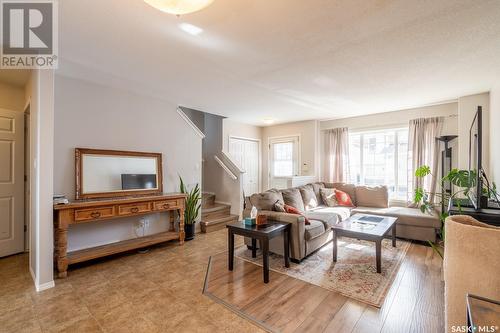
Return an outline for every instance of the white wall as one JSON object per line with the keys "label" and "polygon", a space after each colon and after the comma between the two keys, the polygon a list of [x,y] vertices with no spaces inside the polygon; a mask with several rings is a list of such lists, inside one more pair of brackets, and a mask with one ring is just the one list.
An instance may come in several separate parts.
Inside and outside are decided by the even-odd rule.
{"label": "white wall", "polygon": [[490,148],[489,150],[490,154],[489,177],[491,181],[495,181],[497,184],[500,183],[500,149],[498,145],[500,142],[500,83],[490,91]]}
{"label": "white wall", "polygon": [[483,131],[482,135],[483,143],[482,153],[483,152],[482,164],[487,175],[489,175],[489,141],[490,115],[489,108],[490,98],[489,93],[482,93],[484,94],[479,94],[461,97],[459,99],[459,122],[458,126],[459,132],[458,131],[459,139],[459,169],[468,169],[469,155],[469,144],[470,128],[478,106],[482,106],[483,111],[482,126]]}
{"label": "white wall", "polygon": [[30,154],[31,168],[30,172],[31,186],[31,202],[30,259],[30,269],[34,279],[37,291],[53,287],[53,203],[54,147],[54,72],[50,70],[33,70],[25,91],[25,99],[30,101],[31,124],[30,131]]}
{"label": "white wall", "polygon": [[[55,145],[54,188],[56,193],[67,195],[70,199],[75,197],[75,180],[74,147],[156,152],[163,153],[163,183],[165,192],[178,191],[179,182],[178,173],[182,176],[187,185],[192,187],[196,183],[201,183],[201,154],[202,144],[201,139],[183,119],[176,112],[177,106],[170,102],[92,83],[60,76],[56,76],[55,135]],[[134,224],[142,217],[127,218],[71,226],[68,234],[69,250],[75,250],[137,237]],[[146,216],[150,222],[150,227],[146,234],[167,230],[168,216],[164,213]]]}
{"label": "white wall", "polygon": [[300,154],[301,164],[299,167],[300,175],[307,176],[319,176],[319,122],[315,120],[306,121],[290,123],[272,126],[262,128],[262,189],[267,190],[269,186],[269,141],[271,138],[278,137],[300,135]]}

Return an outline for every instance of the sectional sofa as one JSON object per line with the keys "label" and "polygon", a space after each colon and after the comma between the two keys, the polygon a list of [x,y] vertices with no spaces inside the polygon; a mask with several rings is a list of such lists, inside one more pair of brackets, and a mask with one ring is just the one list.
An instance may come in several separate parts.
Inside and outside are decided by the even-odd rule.
{"label": "sectional sofa", "polygon": [[[431,215],[422,212],[416,208],[389,206],[389,198],[387,186],[368,187],[342,183],[326,183],[318,182],[294,188],[282,190],[271,190],[261,193],[257,193],[247,198],[243,217],[249,217],[252,206],[256,207],[260,214],[266,215],[271,219],[292,224],[290,253],[292,260],[299,261],[318,249],[331,240],[331,226],[346,219],[356,213],[367,213],[377,215],[397,217],[397,237],[422,241],[435,241],[437,232],[442,226],[437,214]],[[353,207],[338,206],[332,207],[326,206],[321,197],[320,191],[322,187],[335,188],[349,194],[354,205]],[[274,211],[276,201],[298,208],[308,219],[311,224],[306,225],[304,216]],[[269,243],[270,251],[279,254],[283,254],[283,243],[281,238],[275,238]],[[245,239],[246,244],[250,245],[250,239]]]}

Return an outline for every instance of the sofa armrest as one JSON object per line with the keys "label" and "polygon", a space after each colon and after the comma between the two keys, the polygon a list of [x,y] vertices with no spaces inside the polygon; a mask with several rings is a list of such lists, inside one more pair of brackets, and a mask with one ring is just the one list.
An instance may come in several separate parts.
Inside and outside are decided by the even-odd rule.
{"label": "sofa armrest", "polygon": [[300,260],[305,256],[305,218],[300,215],[286,213],[273,211],[267,211],[261,210],[258,214],[267,216],[268,219],[291,224],[290,245],[290,256],[295,259]]}

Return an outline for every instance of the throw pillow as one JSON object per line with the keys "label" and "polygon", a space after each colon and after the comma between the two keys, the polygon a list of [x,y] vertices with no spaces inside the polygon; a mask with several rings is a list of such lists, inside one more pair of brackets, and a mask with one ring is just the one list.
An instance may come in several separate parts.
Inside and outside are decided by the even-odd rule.
{"label": "throw pillow", "polygon": [[331,188],[320,188],[320,192],[322,199],[322,200],[326,205],[330,207],[334,207],[339,205],[337,201],[335,189]]}
{"label": "throw pillow", "polygon": [[335,195],[339,206],[340,206],[354,207],[354,205],[350,196],[350,195],[345,192],[341,191],[342,190],[335,189]]}
{"label": "throw pillow", "polygon": [[286,213],[285,205],[281,202],[279,200],[275,202],[274,207],[274,211]]}
{"label": "throw pillow", "polygon": [[286,212],[290,214],[299,215],[304,217],[306,226],[307,225],[310,225],[310,221],[308,219],[303,213],[296,208],[292,206],[285,204],[284,207]]}
{"label": "throw pillow", "polygon": [[305,210],[303,200],[301,195],[299,189],[295,188],[291,188],[289,189],[281,190],[282,197],[285,204],[296,208],[300,211],[302,212]]}
{"label": "throw pillow", "polygon": [[304,205],[304,207],[306,211],[317,207],[318,205],[318,201],[313,189],[312,185],[311,186],[310,184],[299,187],[300,194],[301,194]]}

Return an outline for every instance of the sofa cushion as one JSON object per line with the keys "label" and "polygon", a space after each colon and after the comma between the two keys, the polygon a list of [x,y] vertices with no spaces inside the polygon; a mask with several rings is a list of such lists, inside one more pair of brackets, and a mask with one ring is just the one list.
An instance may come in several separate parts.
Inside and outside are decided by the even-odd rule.
{"label": "sofa cushion", "polygon": [[323,204],[321,195],[320,190],[320,189],[325,187],[324,183],[320,182],[316,182],[311,184],[313,188],[313,190],[315,194],[319,205]]}
{"label": "sofa cushion", "polygon": [[280,190],[285,204],[296,208],[301,211],[304,211],[305,209],[299,189],[295,188],[291,188],[291,189]]}
{"label": "sofa cushion", "polygon": [[306,211],[313,208],[318,207],[319,203],[313,189],[313,185],[309,184],[299,187],[299,190],[303,201],[304,207]]}
{"label": "sofa cushion", "polygon": [[277,201],[283,203],[284,203],[282,194],[278,191],[274,190],[270,190],[268,191],[254,194],[250,196],[250,204],[254,206],[259,210],[266,210],[271,211],[274,209],[274,205]]}
{"label": "sofa cushion", "polygon": [[344,207],[340,206],[334,207],[320,206],[306,213],[306,216],[310,219],[315,219],[323,221],[329,225],[335,224],[339,221],[343,221],[347,219],[351,216],[351,212],[352,208],[350,207]]}
{"label": "sofa cushion", "polygon": [[372,187],[366,186],[356,186],[355,188],[356,198],[356,202],[358,206],[374,207],[379,208],[385,208],[389,207],[389,197],[388,190],[387,186],[376,186]]}
{"label": "sofa cushion", "polygon": [[352,214],[358,213],[362,213],[386,216],[398,217],[397,224],[412,226],[425,227],[438,229],[441,227],[441,223],[437,214],[435,213],[432,215],[426,213],[422,213],[418,208],[398,207],[379,208],[369,207],[357,207],[352,210]]}
{"label": "sofa cushion", "polygon": [[310,240],[320,236],[325,233],[325,228],[324,224],[320,221],[316,220],[311,220],[309,225],[305,225],[305,236],[306,240]]}
{"label": "sofa cushion", "polygon": [[352,201],[354,205],[357,205],[357,201],[355,190],[355,185],[351,184],[343,183],[325,183],[325,187],[330,188],[335,188],[346,193],[350,196]]}
{"label": "sofa cushion", "polygon": [[324,204],[329,207],[334,207],[338,206],[338,203],[336,198],[335,189],[331,188],[321,188],[320,191],[321,196]]}

